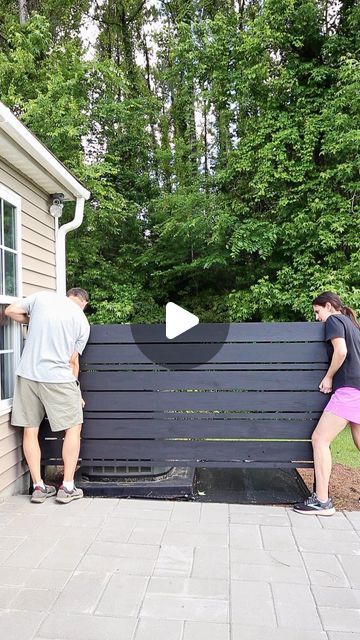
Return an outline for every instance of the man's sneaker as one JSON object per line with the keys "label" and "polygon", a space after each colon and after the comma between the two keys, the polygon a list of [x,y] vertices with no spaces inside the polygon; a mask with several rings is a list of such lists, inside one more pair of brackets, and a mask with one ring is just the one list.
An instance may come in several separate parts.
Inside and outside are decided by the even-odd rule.
{"label": "man's sneaker", "polygon": [[32,494],[31,498],[31,502],[37,503],[41,503],[45,501],[46,499],[55,495],[56,494],[56,490],[54,486],[45,485],[45,488],[39,485],[36,485]]}
{"label": "man's sneaker", "polygon": [[335,509],[332,502],[331,497],[325,502],[321,502],[318,498],[314,492],[312,495],[307,498],[304,502],[294,505],[294,511],[298,513],[305,514],[310,514],[324,516],[330,516],[335,513]]}
{"label": "man's sneaker", "polygon": [[72,491],[67,490],[62,484],[58,490],[56,497],[56,500],[61,503],[67,503],[72,501],[73,500],[79,499],[83,497],[83,492],[82,490],[75,487],[74,487]]}

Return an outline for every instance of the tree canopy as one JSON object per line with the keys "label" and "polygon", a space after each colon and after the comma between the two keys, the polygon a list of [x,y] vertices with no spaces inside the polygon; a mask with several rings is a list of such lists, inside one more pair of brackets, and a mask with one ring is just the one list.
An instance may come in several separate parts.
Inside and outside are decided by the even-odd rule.
{"label": "tree canopy", "polygon": [[[157,322],[163,319],[165,303],[170,300],[196,313],[202,321],[288,320],[312,318],[311,299],[325,289],[335,290],[346,303],[360,311],[359,171],[360,167],[360,3],[354,0],[80,0],[0,0],[0,97],[91,191],[82,227],[68,235],[68,285],[88,288],[91,298],[91,319],[95,322]],[[65,220],[73,215],[72,206],[66,205]],[[89,35],[93,41],[89,52],[85,52]]]}

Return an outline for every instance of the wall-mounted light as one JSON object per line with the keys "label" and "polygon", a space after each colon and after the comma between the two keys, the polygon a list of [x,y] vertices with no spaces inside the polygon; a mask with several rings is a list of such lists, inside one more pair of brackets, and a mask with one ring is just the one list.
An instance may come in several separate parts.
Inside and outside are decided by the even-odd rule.
{"label": "wall-mounted light", "polygon": [[50,214],[55,218],[57,218],[61,217],[63,208],[64,198],[64,194],[62,193],[53,193],[55,194],[51,194],[51,202],[49,210]]}

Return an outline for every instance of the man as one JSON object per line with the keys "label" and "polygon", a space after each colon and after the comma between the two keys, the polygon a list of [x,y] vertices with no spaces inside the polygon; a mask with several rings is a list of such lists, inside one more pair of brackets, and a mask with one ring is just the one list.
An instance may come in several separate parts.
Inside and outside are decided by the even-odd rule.
{"label": "man", "polygon": [[38,438],[39,426],[46,412],[52,432],[66,430],[62,452],[64,467],[64,480],[56,495],[57,502],[66,503],[83,496],[83,491],[74,487],[74,475],[79,456],[81,427],[83,422],[82,399],[78,381],[79,365],[79,356],[85,347],[89,337],[90,327],[83,311],[88,302],[88,293],[79,287],[68,290],[66,297],[52,292],[40,292],[17,301],[6,308],[5,315],[22,324],[29,324],[28,334],[20,361],[17,367],[11,423],[24,429],[23,446],[24,454],[29,467],[33,485],[32,502],[39,503],[56,494],[55,487],[45,485],[41,475],[41,453]]}

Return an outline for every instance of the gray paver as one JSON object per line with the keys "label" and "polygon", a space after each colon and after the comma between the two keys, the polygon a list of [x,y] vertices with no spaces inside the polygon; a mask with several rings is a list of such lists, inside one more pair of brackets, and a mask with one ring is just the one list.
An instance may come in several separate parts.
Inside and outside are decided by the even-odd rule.
{"label": "gray paver", "polygon": [[268,550],[285,549],[296,549],[296,544],[290,528],[287,528],[275,526],[261,526],[260,528],[263,541],[264,548]]}
{"label": "gray paver", "polygon": [[194,578],[162,577],[151,577],[147,591],[148,594],[161,594],[168,595],[172,594],[184,596],[219,599],[228,599],[229,591],[229,585],[227,580],[213,580]]}
{"label": "gray paver", "polygon": [[360,511],[352,511],[354,512],[345,511],[344,514],[345,516],[349,521],[352,525],[355,530],[360,531]]}
{"label": "gray paver", "polygon": [[360,588],[360,540],[359,543],[359,551],[357,556],[352,556],[342,555],[338,557],[344,570],[347,576],[351,586],[354,588]]}
{"label": "gray paver", "polygon": [[139,621],[134,640],[181,640],[183,635],[183,628],[184,624],[182,621],[172,620],[158,620],[142,618]]}
{"label": "gray paver", "polygon": [[167,524],[166,528],[166,532],[177,533],[209,534],[228,534],[228,523],[226,520],[218,521],[214,522],[200,519],[200,522],[195,522],[186,520],[184,521],[171,521]]}
{"label": "gray paver", "polygon": [[0,637],[15,640],[31,640],[44,617],[45,614],[40,612],[20,611],[8,611],[0,610]]}
{"label": "gray paver", "polygon": [[231,514],[231,523],[236,524],[252,524],[259,525],[280,526],[289,527],[289,520],[286,514],[281,513],[279,515],[267,513],[245,513],[240,512]]}
{"label": "gray paver", "polygon": [[278,624],[278,626],[299,629],[317,629],[322,630],[322,626],[310,587],[303,585],[291,584],[293,585],[274,583],[272,587]]}
{"label": "gray paver", "polygon": [[187,547],[168,545],[162,545],[155,566],[153,574],[156,576],[182,576],[186,577],[190,576],[193,564],[194,552],[194,548],[187,546]]}
{"label": "gray paver", "polygon": [[19,610],[45,612],[49,611],[59,594],[59,592],[52,590],[22,588],[10,603],[8,608],[12,610]]}
{"label": "gray paver", "polygon": [[104,524],[101,530],[97,533],[96,537],[96,541],[121,542],[127,542],[135,525],[135,519],[131,520],[122,520],[119,518],[114,519],[108,519]]}
{"label": "gray paver", "polygon": [[228,604],[227,600],[194,597],[146,593],[140,612],[140,617],[146,617],[183,620],[224,623],[228,622]]}
{"label": "gray paver", "polygon": [[336,512],[332,517],[328,517],[318,518],[321,524],[324,529],[341,530],[353,530],[353,526],[350,522],[342,512]]}
{"label": "gray paver", "polygon": [[326,553],[303,553],[302,556],[306,567],[309,574],[310,582],[315,585],[347,587],[349,583],[343,568],[337,558],[333,555]]}
{"label": "gray paver", "polygon": [[[42,639],[51,640],[113,640],[119,638],[122,640],[132,640],[136,625],[136,619],[126,618],[103,617],[90,615],[58,614],[50,614],[40,628],[37,637]],[[23,637],[18,640],[25,640]]]}
{"label": "gray paver", "polygon": [[172,511],[171,517],[171,521],[176,521],[185,522],[183,521],[200,522],[201,510],[202,505],[200,503],[196,503],[176,502]]}
{"label": "gray paver", "polygon": [[0,566],[3,565],[12,553],[12,550],[0,549]]}
{"label": "gray paver", "polygon": [[73,570],[76,568],[89,545],[89,540],[73,540],[71,537],[68,539],[58,541],[52,549],[43,559],[40,563],[39,567],[42,568],[52,569]]}
{"label": "gray paver", "polygon": [[231,573],[232,579],[245,580],[245,581],[278,582],[293,584],[309,584],[309,579],[305,570],[303,567],[296,567],[281,565],[255,565],[236,563],[232,565]]}
{"label": "gray paver", "polygon": [[5,566],[36,568],[44,557],[48,554],[55,545],[55,541],[50,538],[43,537],[43,532],[41,532],[41,537],[30,537],[24,540],[7,559],[4,563]]}
{"label": "gray paver", "polygon": [[15,587],[0,587],[0,609],[7,609],[10,602],[12,601],[19,591],[19,588]]}
{"label": "gray paver", "polygon": [[196,622],[186,621],[185,624],[183,640],[229,640],[230,636],[230,625],[226,624]]}
{"label": "gray paver", "polygon": [[102,542],[94,541],[90,546],[87,553],[90,554],[113,557],[132,558],[139,558],[156,559],[159,552],[159,546],[155,545],[145,545],[129,544],[118,542]]}
{"label": "gray paver", "polygon": [[355,531],[341,530],[330,530],[322,528],[321,530],[314,530],[310,531],[305,529],[298,529],[294,528],[293,532],[299,548],[303,552],[311,552],[339,554],[355,554],[360,552],[360,539]]}
{"label": "gray paver", "polygon": [[319,611],[323,624],[325,630],[354,632],[358,632],[360,628],[360,609],[348,609],[341,607],[319,607]]}
{"label": "gray paver", "polygon": [[214,533],[201,533],[191,532],[187,533],[179,532],[170,532],[166,531],[163,537],[163,544],[167,545],[176,546],[205,547],[210,547],[219,548],[228,546],[228,536],[227,532],[218,534]]}
{"label": "gray paver", "polygon": [[101,595],[104,590],[109,578],[106,573],[92,572],[84,572],[76,571],[67,583],[56,602],[52,610],[59,612],[91,614],[94,610]]}
{"label": "gray paver", "polygon": [[313,586],[312,591],[316,602],[318,606],[350,608],[360,608],[360,590],[348,588],[339,588],[331,587]]}
{"label": "gray paver", "polygon": [[12,552],[25,540],[25,536],[21,537],[17,537],[7,536],[5,531],[4,533],[5,534],[0,536],[0,550],[9,550]]}
{"label": "gray paver", "polygon": [[344,632],[328,632],[328,639],[331,640],[360,640],[360,633],[354,633],[348,632],[350,633]]}
{"label": "gray paver", "polygon": [[308,517],[305,515],[297,513],[292,509],[288,509],[287,513],[291,523],[292,528],[301,528],[309,530],[314,529],[322,529],[320,518],[314,517]]}
{"label": "gray paver", "polygon": [[230,524],[230,545],[232,548],[253,549],[262,549],[262,543],[259,526],[255,525],[247,524]]}
{"label": "gray paver", "polygon": [[303,562],[301,554],[295,549],[280,549],[268,550],[258,549],[252,550],[233,548],[231,551],[231,564],[233,568],[236,563],[253,565],[258,566],[269,565],[299,568],[303,567]]}
{"label": "gray paver", "polygon": [[[146,589],[149,579],[141,576],[115,575],[111,578],[96,608],[96,614],[122,617],[122,616],[137,617]],[[165,616],[158,616],[159,618]]]}
{"label": "gray paver", "polygon": [[0,572],[0,586],[24,586],[28,572],[28,569],[16,567],[6,567],[2,566]]}
{"label": "gray paver", "polygon": [[91,554],[87,553],[83,557],[80,563],[78,564],[77,569],[83,571],[89,571],[93,570],[100,571],[105,571],[109,573],[117,572],[130,575],[150,576],[154,570],[155,562],[156,561],[149,558],[123,557],[116,557]]}
{"label": "gray paver", "polygon": [[[266,640],[329,640],[327,635],[324,631],[299,630],[291,628],[275,628],[254,626],[246,626],[238,624],[234,624],[232,627],[232,640],[262,640],[266,638]],[[346,640],[353,640],[351,637]]]}
{"label": "gray paver", "polygon": [[27,572],[24,584],[27,588],[56,590],[61,591],[72,575],[72,572],[68,571],[43,569],[38,568]]}
{"label": "gray paver", "polygon": [[212,548],[200,547],[194,548],[194,558],[192,571],[191,573],[192,577],[216,579],[228,579],[229,575],[229,550],[226,548],[218,548],[215,555]]}
{"label": "gray paver", "polygon": [[227,504],[206,503],[202,503],[201,507],[200,518],[200,523],[225,523],[227,526],[229,519],[229,505]]}
{"label": "gray paver", "polygon": [[[232,581],[231,586],[231,622],[236,623],[240,623],[243,625],[257,625],[265,627],[277,627],[272,595],[269,584],[260,582],[238,581]],[[261,615],[259,615],[259,603],[261,603]]]}

